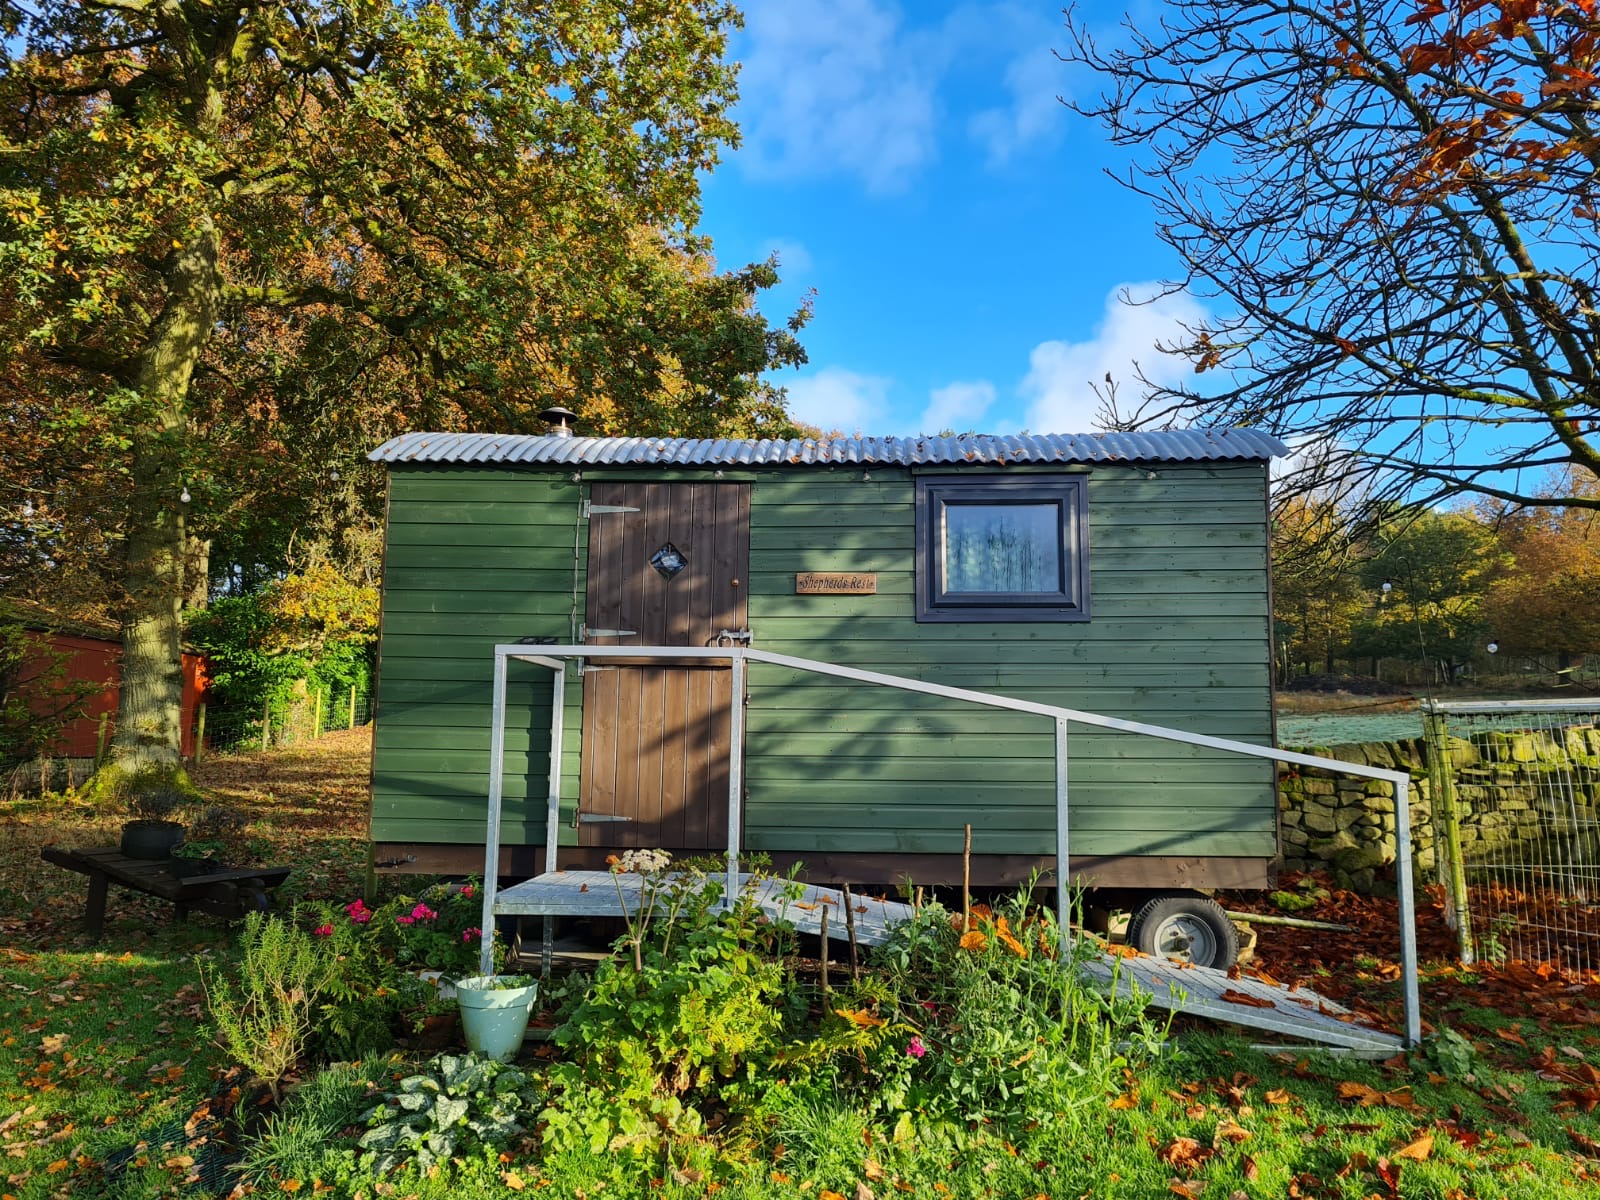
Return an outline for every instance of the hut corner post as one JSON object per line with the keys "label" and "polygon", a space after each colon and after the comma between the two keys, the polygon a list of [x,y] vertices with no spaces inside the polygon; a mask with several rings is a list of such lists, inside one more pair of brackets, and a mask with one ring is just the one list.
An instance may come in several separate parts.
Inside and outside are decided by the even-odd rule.
{"label": "hut corner post", "polygon": [[495,932],[494,909],[497,889],[502,798],[502,785],[506,708],[507,654],[497,645],[495,653],[486,836],[481,933],[480,974],[487,975],[493,974],[493,949]]}

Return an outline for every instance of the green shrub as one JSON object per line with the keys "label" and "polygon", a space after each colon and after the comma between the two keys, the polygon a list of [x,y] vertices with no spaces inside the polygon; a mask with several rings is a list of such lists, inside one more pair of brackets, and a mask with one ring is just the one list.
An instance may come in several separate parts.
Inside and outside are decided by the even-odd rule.
{"label": "green shrub", "polygon": [[240,937],[240,954],[236,976],[211,959],[200,959],[200,975],[220,1044],[242,1065],[268,1086],[276,1100],[280,1094],[279,1084],[301,1061],[311,1035],[316,1001],[330,979],[330,964],[311,936],[293,920],[253,912],[247,915]]}

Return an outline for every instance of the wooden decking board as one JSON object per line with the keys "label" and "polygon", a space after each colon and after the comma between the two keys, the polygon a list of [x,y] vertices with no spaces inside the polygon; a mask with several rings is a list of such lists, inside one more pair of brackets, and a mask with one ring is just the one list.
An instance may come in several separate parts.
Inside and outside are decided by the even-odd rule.
{"label": "wooden decking board", "polygon": [[[1312,1041],[1360,1055],[1388,1057],[1405,1049],[1401,1037],[1358,1023],[1348,1010],[1310,990],[1271,983],[1242,974],[1232,978],[1224,971],[1147,957],[1102,952],[1089,955],[1081,966],[1090,981],[1125,994],[1135,986],[1154,1007]],[[637,912],[642,900],[642,875],[593,870],[569,870],[547,873],[498,892],[494,902],[497,915],[614,917]],[[830,908],[829,939],[847,939],[841,890],[763,877],[754,884],[756,903],[777,919],[790,921],[800,933],[819,934],[822,909]],[[911,905],[863,896],[854,896],[856,937],[861,945],[878,945],[887,940],[892,925],[915,915]],[[1259,1006],[1228,1000],[1225,993],[1248,996],[1267,1003]],[[741,886],[751,888],[753,876],[741,874]]]}

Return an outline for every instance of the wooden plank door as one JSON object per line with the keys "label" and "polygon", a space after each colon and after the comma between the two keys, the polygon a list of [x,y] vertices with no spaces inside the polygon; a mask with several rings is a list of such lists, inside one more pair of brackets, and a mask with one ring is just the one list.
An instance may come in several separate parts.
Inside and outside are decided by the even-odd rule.
{"label": "wooden plank door", "polygon": [[[610,660],[593,664],[584,672],[582,762],[578,817],[580,845],[702,850],[726,848],[732,688],[730,668],[684,660],[653,663]],[[749,554],[749,485],[710,483],[597,483],[591,486],[585,624],[591,645],[711,646],[722,631],[746,628]]]}

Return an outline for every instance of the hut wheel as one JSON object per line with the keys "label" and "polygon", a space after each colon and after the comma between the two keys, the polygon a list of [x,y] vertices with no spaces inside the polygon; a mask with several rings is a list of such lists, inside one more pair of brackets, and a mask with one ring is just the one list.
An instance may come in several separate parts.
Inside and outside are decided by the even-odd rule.
{"label": "hut wheel", "polygon": [[1148,955],[1222,969],[1233,966],[1238,954],[1237,933],[1221,906],[1207,897],[1189,894],[1161,894],[1147,901],[1131,918],[1126,937],[1128,944]]}

